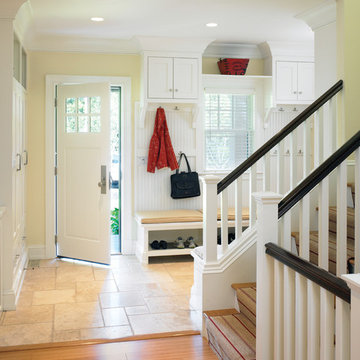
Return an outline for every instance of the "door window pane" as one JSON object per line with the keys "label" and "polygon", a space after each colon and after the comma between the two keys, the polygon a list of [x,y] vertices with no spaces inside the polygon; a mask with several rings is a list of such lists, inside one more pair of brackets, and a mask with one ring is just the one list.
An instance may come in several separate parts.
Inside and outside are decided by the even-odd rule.
{"label": "door window pane", "polygon": [[78,98],[78,113],[85,114],[89,113],[89,98],[87,97],[80,97],[82,98]]}
{"label": "door window pane", "polygon": [[67,114],[71,113],[75,113],[76,111],[76,98],[66,98],[66,112]]}
{"label": "door window pane", "polygon": [[92,114],[98,114],[100,113],[101,105],[101,99],[98,95],[97,97],[91,97],[90,99],[91,107],[90,105],[90,110]]}
{"label": "door window pane", "polygon": [[89,117],[87,116],[79,116],[78,119],[78,132],[80,132],[84,133],[89,132]]}
{"label": "door window pane", "polygon": [[91,132],[100,132],[101,130],[100,116],[91,116]]}
{"label": "door window pane", "polygon": [[77,132],[76,116],[67,116],[66,119],[66,132],[68,133],[72,133]]}

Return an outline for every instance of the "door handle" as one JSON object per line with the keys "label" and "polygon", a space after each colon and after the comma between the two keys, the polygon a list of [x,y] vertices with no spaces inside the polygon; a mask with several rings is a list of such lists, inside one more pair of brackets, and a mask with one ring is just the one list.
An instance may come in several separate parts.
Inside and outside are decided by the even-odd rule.
{"label": "door handle", "polygon": [[102,188],[101,189],[101,194],[106,194],[107,189],[106,176],[106,167],[105,165],[101,165],[101,178],[100,176],[101,181],[99,182],[98,183],[98,187]]}
{"label": "door handle", "polygon": [[16,155],[18,160],[18,165],[16,171],[20,171],[21,169],[21,162],[22,164],[21,158],[21,154],[17,153]]}

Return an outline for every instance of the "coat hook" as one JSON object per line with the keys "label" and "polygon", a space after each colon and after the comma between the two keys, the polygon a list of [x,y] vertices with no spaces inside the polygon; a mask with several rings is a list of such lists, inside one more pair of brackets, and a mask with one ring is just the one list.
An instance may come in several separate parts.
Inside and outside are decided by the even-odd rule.
{"label": "coat hook", "polygon": [[174,110],[177,110],[175,111],[180,110],[178,107],[179,106],[175,106]]}

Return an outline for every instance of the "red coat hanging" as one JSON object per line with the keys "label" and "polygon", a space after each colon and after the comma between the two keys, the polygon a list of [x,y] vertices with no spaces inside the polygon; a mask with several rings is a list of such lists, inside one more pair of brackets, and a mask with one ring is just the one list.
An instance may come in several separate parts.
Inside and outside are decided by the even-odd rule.
{"label": "red coat hanging", "polygon": [[165,167],[170,167],[171,170],[175,170],[179,167],[176,158],[172,145],[167,125],[164,109],[158,107],[155,120],[154,131],[150,143],[148,155],[148,160],[147,171],[153,173],[155,172],[155,166],[157,169],[161,169]]}

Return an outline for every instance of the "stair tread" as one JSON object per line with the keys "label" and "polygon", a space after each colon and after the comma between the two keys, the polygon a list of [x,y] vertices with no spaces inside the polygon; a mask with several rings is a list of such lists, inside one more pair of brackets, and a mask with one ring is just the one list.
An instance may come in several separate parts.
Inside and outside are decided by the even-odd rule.
{"label": "stair tread", "polygon": [[256,288],[254,287],[249,287],[247,288],[240,288],[236,289],[236,295],[239,309],[240,313],[241,313],[248,317],[250,321],[254,324],[256,324]]}
{"label": "stair tread", "polygon": [[[336,244],[337,240],[336,237],[336,233],[329,232],[329,270],[331,273],[336,274]],[[310,231],[310,262],[316,265],[318,264],[318,231]],[[354,239],[347,237],[347,259],[354,256]],[[299,247],[299,232],[292,232],[292,236],[295,238],[296,246]]]}
{"label": "stair tread", "polygon": [[256,287],[256,282],[253,282],[249,283],[234,283],[230,286],[235,290],[241,288],[245,288]]}
{"label": "stair tread", "polygon": [[245,315],[241,313],[236,314],[210,317],[206,320],[207,324],[206,325],[208,333],[209,344],[221,359],[235,360],[240,358],[246,360],[256,360],[256,327]]}

